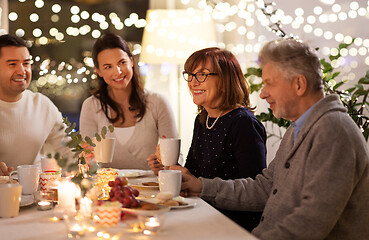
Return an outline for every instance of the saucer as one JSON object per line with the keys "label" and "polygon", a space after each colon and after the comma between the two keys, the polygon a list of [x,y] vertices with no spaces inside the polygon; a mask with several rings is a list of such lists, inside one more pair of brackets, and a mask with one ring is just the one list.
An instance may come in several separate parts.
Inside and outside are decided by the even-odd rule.
{"label": "saucer", "polygon": [[31,205],[34,203],[34,198],[33,194],[29,194],[31,195],[23,195],[21,196],[20,207],[23,207]]}

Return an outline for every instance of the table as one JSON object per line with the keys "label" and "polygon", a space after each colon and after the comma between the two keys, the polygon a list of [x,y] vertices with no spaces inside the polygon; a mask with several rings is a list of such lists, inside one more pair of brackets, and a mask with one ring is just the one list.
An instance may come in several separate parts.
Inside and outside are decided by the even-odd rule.
{"label": "table", "polygon": [[[124,221],[117,226],[108,230],[111,235],[115,235],[113,239],[168,239],[185,240],[210,239],[214,240],[221,239],[226,239],[228,240],[237,239],[253,240],[258,239],[236,224],[203,200],[199,198],[194,198],[197,199],[195,207],[182,209],[171,210],[165,214],[166,219],[160,232],[154,235],[145,235],[141,233],[133,233],[127,231],[127,227]],[[14,218],[0,219],[0,238],[8,240],[50,240],[67,239],[65,223],[61,220],[57,221],[51,219],[54,215],[53,210],[47,211],[38,211],[34,205],[26,207],[22,207],[18,216]],[[96,233],[90,233],[81,239],[106,239],[101,237],[97,237]]]}

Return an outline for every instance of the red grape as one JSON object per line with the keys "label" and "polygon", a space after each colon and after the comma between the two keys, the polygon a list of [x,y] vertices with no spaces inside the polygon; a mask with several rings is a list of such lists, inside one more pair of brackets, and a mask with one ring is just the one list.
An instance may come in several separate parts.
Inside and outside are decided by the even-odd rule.
{"label": "red grape", "polygon": [[[123,177],[122,178],[118,177],[113,181],[109,181],[108,185],[112,188],[111,189],[109,193],[109,201],[119,201],[125,209],[126,208],[136,208],[140,206],[140,202],[135,197],[139,196],[139,191],[136,189],[131,188],[133,187],[126,185],[129,183],[128,182],[127,178]],[[121,217],[123,217],[124,213],[122,213]]]}
{"label": "red grape", "polygon": [[136,197],[140,196],[139,195],[139,191],[137,189],[133,189],[133,195]]}
{"label": "red grape", "polygon": [[121,186],[122,184],[122,179],[119,177],[118,177],[115,179],[115,183],[117,186]]}
{"label": "red grape", "polygon": [[121,190],[117,190],[116,192],[115,190],[114,196],[118,198],[123,196],[124,194]]}
{"label": "red grape", "polygon": [[132,194],[132,190],[127,186],[125,187],[124,187],[123,191],[125,195],[131,196]]}
{"label": "red grape", "polygon": [[139,207],[140,203],[138,202],[140,201],[134,198],[132,200],[131,206],[132,208],[136,208]]}

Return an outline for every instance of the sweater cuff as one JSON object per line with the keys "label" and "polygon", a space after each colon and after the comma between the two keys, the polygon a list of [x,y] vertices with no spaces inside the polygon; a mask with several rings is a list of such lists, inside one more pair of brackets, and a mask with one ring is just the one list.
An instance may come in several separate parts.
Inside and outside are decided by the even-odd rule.
{"label": "sweater cuff", "polygon": [[202,190],[200,196],[203,199],[207,201],[214,201],[215,198],[217,193],[217,188],[216,179],[210,179],[199,177],[199,178],[202,182]]}

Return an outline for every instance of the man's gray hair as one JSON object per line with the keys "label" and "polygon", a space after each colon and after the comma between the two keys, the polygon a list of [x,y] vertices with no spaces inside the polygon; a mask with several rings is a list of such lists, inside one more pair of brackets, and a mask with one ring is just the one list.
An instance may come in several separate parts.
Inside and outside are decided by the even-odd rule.
{"label": "man's gray hair", "polygon": [[259,63],[261,67],[270,62],[274,64],[278,67],[285,78],[291,80],[299,75],[304,75],[307,80],[308,88],[314,92],[319,91],[323,89],[322,74],[321,64],[315,50],[311,49],[307,44],[295,39],[281,39],[279,40],[271,41],[265,44],[261,50],[259,54]]}

